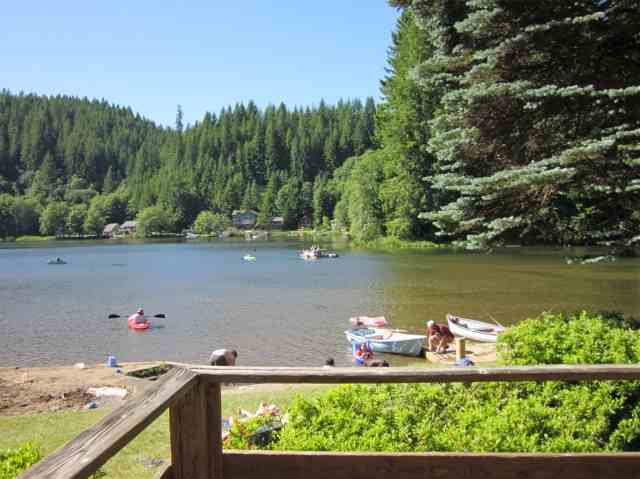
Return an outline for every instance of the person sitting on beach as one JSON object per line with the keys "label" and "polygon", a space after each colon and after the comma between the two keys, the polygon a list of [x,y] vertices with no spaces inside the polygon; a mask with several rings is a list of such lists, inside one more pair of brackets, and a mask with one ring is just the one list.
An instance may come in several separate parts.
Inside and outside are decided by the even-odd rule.
{"label": "person sitting on beach", "polygon": [[209,364],[213,366],[235,366],[236,359],[238,355],[236,350],[219,349],[212,352],[209,359]]}
{"label": "person sitting on beach", "polygon": [[361,343],[355,353],[356,358],[361,362],[364,362],[368,360],[373,358],[373,354],[369,348],[367,347],[366,343]]}
{"label": "person sitting on beach", "polygon": [[428,351],[433,351],[438,353],[442,353],[446,352],[448,345],[454,340],[454,336],[447,325],[439,325],[431,320],[427,322],[427,347]]}

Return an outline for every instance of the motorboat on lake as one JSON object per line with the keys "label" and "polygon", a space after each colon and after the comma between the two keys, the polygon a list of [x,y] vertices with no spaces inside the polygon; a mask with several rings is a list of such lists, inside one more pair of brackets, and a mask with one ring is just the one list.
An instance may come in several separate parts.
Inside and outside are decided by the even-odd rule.
{"label": "motorboat on lake", "polygon": [[257,259],[258,258],[254,255],[250,254],[247,254],[243,256],[243,260],[246,261],[251,262],[255,262]]}
{"label": "motorboat on lake", "polygon": [[331,252],[323,250],[317,246],[311,246],[310,248],[302,250],[300,253],[300,258],[307,260],[314,260],[322,258],[337,258],[338,254],[334,252]]}
{"label": "motorboat on lake", "polygon": [[456,336],[463,337],[474,341],[481,342],[496,343],[499,334],[506,330],[506,328],[497,324],[493,324],[481,321],[464,318],[448,314],[447,317],[448,325],[451,332]]}
{"label": "motorboat on lake", "polygon": [[377,328],[370,327],[368,328],[353,328],[345,331],[346,339],[353,345],[366,344],[369,349],[374,352],[387,353],[411,356],[420,356],[423,349],[426,336],[422,335],[408,334],[389,329]]}

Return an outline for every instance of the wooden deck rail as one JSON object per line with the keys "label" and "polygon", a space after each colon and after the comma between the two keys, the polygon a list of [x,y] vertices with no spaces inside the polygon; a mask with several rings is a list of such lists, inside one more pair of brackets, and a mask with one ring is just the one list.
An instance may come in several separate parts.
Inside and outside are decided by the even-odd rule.
{"label": "wooden deck rail", "polygon": [[264,451],[223,451],[221,440],[221,383],[304,383],[327,384],[350,383],[430,383],[496,381],[597,380],[640,380],[640,366],[632,365],[555,366],[445,369],[373,368],[234,368],[181,365],[171,370],[152,387],[131,399],[93,426],[21,475],[19,479],[83,479],[88,477],[129,442],[166,409],[170,407],[170,431],[172,463],[157,476],[163,479],[222,479],[289,478],[373,479],[392,476],[399,479],[472,479],[609,479],[640,478],[640,453],[559,454],[449,453],[390,454],[384,453],[279,453]]}

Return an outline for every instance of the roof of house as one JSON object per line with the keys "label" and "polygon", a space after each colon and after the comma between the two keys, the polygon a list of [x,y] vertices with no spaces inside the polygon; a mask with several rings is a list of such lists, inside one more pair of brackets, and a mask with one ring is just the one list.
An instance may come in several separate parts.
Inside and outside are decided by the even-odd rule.
{"label": "roof of house", "polygon": [[103,230],[104,233],[110,233],[112,232],[116,229],[120,227],[121,226],[117,223],[110,223],[105,226]]}
{"label": "roof of house", "polygon": [[250,209],[248,210],[234,210],[232,213],[232,217],[243,214],[247,214],[258,215],[258,212]]}
{"label": "roof of house", "polygon": [[131,220],[124,222],[121,226],[121,228],[133,228],[137,227],[138,222],[133,220]]}

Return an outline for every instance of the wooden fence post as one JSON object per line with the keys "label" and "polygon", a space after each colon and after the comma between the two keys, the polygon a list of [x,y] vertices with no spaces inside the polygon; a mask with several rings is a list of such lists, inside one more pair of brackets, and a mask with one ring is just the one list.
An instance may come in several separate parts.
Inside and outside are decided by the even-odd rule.
{"label": "wooden fence post", "polygon": [[197,385],[193,388],[170,408],[170,431],[173,479],[222,479],[221,405],[221,395],[220,384],[202,381],[198,381]]}
{"label": "wooden fence post", "polygon": [[455,338],[455,339],[456,361],[460,361],[462,359],[466,356],[466,340],[463,338]]}

